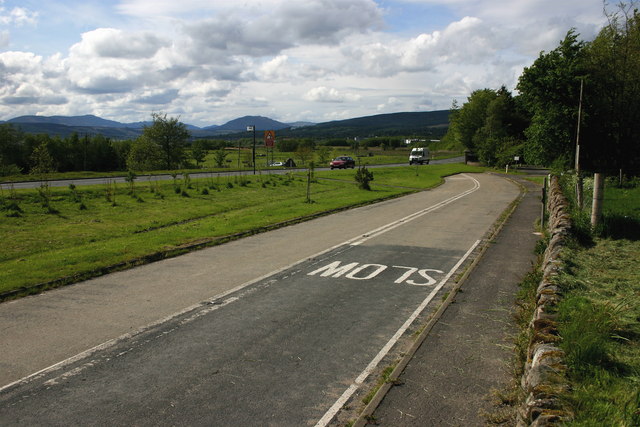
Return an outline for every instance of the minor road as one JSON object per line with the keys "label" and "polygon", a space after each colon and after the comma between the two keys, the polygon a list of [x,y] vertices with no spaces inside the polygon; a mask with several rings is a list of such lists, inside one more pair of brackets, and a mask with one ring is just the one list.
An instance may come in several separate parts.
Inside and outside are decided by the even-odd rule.
{"label": "minor road", "polygon": [[435,308],[454,273],[504,209],[518,196],[518,188],[506,180],[492,175],[458,175],[436,189],[353,210],[67,287],[0,305],[0,353],[0,385],[0,419],[3,425],[72,424],[111,425],[326,425],[368,378],[402,350],[393,343],[414,331],[413,318],[419,322]]}
{"label": "minor road", "polygon": [[[94,178],[86,178],[55,180],[46,181],[50,187],[65,187],[72,183],[77,186],[98,185],[113,182],[120,184],[127,182],[124,176],[118,177]],[[189,174],[190,178],[206,178],[218,176],[238,176],[242,175],[247,176],[253,173],[250,171],[230,171],[228,172],[202,172]],[[0,188],[5,189],[31,189],[40,187],[44,181],[21,181],[23,182],[5,183],[0,183]],[[291,172],[295,172],[306,171],[306,169],[298,168],[285,168],[280,169],[261,170],[260,174],[285,174]],[[139,175],[137,179],[142,180],[158,181],[173,180],[172,176],[168,174],[161,174],[157,175]],[[464,157],[449,158],[451,159],[432,160],[430,164],[440,164],[459,163],[464,161]],[[371,165],[366,167],[372,168],[401,166],[407,166],[404,162],[403,164]],[[331,168],[316,168],[315,171],[329,171]]]}

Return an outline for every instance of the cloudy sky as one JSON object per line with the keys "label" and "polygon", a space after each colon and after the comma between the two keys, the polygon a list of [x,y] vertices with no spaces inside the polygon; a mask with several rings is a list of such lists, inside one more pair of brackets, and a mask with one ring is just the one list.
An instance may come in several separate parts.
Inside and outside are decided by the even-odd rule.
{"label": "cloudy sky", "polygon": [[603,23],[602,0],[101,0],[0,0],[0,121],[23,115],[94,115],[123,122],[149,120],[152,112],[162,112],[196,126],[219,124],[244,115],[262,115],[284,122],[307,121],[317,122],[404,111],[429,111],[449,108],[454,98],[463,102],[473,89],[506,87],[513,89],[524,67],[531,65],[540,52],[554,49],[570,28],[575,27],[585,41],[593,38]]}

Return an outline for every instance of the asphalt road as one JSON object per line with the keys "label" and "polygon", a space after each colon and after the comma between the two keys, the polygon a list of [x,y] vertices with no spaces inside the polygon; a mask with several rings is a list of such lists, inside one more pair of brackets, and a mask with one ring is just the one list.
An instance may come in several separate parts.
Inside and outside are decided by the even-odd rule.
{"label": "asphalt road", "polygon": [[340,408],[357,405],[364,389],[381,368],[397,357],[417,326],[434,310],[455,274],[507,205],[520,194],[516,185],[493,175],[458,175],[436,189],[342,213],[131,270],[110,275],[36,296],[0,305],[0,354],[0,385],[0,425],[325,425],[349,414]]}
{"label": "asphalt road", "polygon": [[[107,182],[126,183],[125,176],[121,177],[93,178],[55,180],[47,181],[50,187],[65,187],[71,184],[79,186],[102,184]],[[210,172],[194,173],[190,174],[190,178],[208,178],[212,176],[226,176],[247,175],[252,174],[252,170],[243,172],[233,171],[227,172]],[[27,189],[40,187],[43,181],[22,181],[24,182],[6,183],[0,183],[0,188],[7,189],[11,188],[18,189]],[[170,174],[163,174],[161,175],[139,175],[137,179],[142,180],[161,181],[174,179]],[[306,169],[297,168],[278,169],[264,170],[259,172],[265,174],[285,174],[291,172],[306,171]],[[431,160],[431,164],[459,163],[464,161],[464,157],[449,158],[451,159]],[[401,166],[406,166],[406,164],[401,164],[375,165],[367,166],[371,168]],[[316,171],[327,171],[331,168],[316,168]]]}

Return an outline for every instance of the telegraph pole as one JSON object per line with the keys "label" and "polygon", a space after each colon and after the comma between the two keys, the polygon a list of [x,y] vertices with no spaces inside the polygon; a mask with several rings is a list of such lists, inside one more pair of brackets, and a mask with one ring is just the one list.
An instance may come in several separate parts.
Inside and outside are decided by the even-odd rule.
{"label": "telegraph pole", "polygon": [[576,197],[579,210],[582,210],[583,204],[583,179],[581,175],[580,166],[580,138],[581,116],[583,93],[584,78],[582,77],[580,87],[580,93],[578,114],[578,118],[576,139],[575,162],[575,168],[577,180],[576,185]]}

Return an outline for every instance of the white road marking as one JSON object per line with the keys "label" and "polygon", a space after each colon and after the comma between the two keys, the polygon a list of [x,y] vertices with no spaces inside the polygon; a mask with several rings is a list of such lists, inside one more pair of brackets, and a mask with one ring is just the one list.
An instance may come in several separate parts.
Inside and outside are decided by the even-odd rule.
{"label": "white road marking", "polygon": [[365,234],[359,239],[350,242],[349,244],[353,246],[360,245],[366,241],[392,230],[404,224],[436,210],[464,197],[476,191],[480,188],[480,184],[476,179],[465,174],[462,175],[474,182],[474,187],[457,195],[451,197],[434,205],[409,215],[391,223],[387,224]]}
{"label": "white road marking", "polygon": [[[338,244],[305,258],[246,282],[229,290],[219,294],[207,300],[190,306],[131,332],[109,340],[27,376],[0,387],[0,393],[14,386],[25,384],[43,377],[56,370],[62,369],[94,354],[112,347],[121,342],[130,339],[164,323],[213,303],[229,295],[270,277],[292,268],[311,259],[316,258],[343,246],[349,246],[360,244],[374,236],[382,234],[404,223],[437,209],[474,192],[480,188],[479,182],[474,178],[465,174],[461,174],[474,182],[474,187],[435,205],[419,211],[404,218],[381,227],[357,237]],[[239,300],[241,295],[236,300],[230,301],[226,304]]]}
{"label": "white road marking", "polygon": [[456,264],[452,268],[405,322],[379,352],[348,388],[316,424],[315,427],[323,427],[328,425],[328,424],[345,404],[348,400],[363,383],[384,357],[396,343],[409,327],[432,300],[438,292],[480,243],[481,241],[477,240]]}

